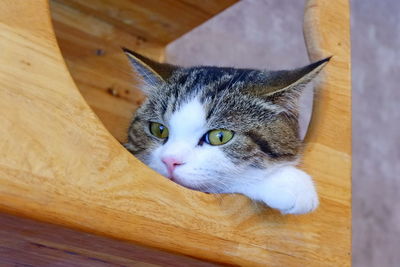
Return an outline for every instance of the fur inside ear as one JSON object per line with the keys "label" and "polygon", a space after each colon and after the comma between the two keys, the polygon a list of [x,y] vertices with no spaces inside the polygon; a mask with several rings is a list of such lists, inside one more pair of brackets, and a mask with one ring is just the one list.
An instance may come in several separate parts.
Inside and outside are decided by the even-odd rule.
{"label": "fur inside ear", "polygon": [[298,117],[299,113],[299,100],[304,88],[322,69],[329,61],[331,57],[318,61],[303,67],[292,70],[274,71],[264,72],[249,90],[251,94],[284,108],[285,112],[294,116],[294,117]]}
{"label": "fur inside ear", "polygon": [[259,95],[264,97],[268,97],[283,92],[293,90],[299,91],[316,76],[329,61],[331,57],[329,57],[322,60],[309,64],[309,65],[292,70],[274,71],[267,73],[266,80],[262,82],[262,86],[257,93]]}
{"label": "fur inside ear", "polygon": [[134,70],[141,76],[146,84],[151,88],[156,88],[160,86],[168,80],[171,75],[172,75],[173,71],[177,69],[177,67],[172,65],[163,63],[159,63],[141,55],[137,53],[126,48],[122,48],[124,52],[128,57]]}

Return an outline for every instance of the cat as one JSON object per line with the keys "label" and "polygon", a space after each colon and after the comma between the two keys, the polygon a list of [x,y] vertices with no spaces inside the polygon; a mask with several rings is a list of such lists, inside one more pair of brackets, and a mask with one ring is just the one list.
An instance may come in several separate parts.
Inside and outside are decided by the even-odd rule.
{"label": "cat", "polygon": [[302,142],[299,136],[298,112],[298,100],[304,86],[313,79],[331,58],[324,59],[306,66],[292,70],[272,71],[205,66],[183,67],[158,63],[123,47],[135,72],[143,78],[141,89],[147,97],[145,101],[137,110],[128,130],[128,140],[124,145],[126,149],[151,168],[173,181],[187,188],[209,193],[240,193],[253,200],[262,202],[284,214],[303,214],[315,210],[319,203],[318,196],[311,177],[295,166],[298,162],[302,146]]}

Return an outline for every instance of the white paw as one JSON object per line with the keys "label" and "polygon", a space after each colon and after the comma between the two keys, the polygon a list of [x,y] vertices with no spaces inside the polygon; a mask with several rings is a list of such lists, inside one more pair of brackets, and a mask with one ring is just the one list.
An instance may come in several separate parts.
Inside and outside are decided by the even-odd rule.
{"label": "white paw", "polygon": [[275,200],[268,197],[268,201],[266,204],[281,211],[282,214],[301,214],[308,213],[316,209],[319,203],[318,196],[311,178],[308,174],[294,167],[285,167],[276,173],[267,184],[269,188],[269,191],[275,191],[273,195],[279,198],[283,198],[290,199],[292,205],[271,206],[275,204]]}
{"label": "white paw", "polygon": [[316,209],[319,203],[318,196],[313,183],[311,177],[304,172],[292,166],[286,166],[288,167],[283,167],[264,179],[261,183],[252,186],[241,192],[244,194],[255,200],[261,201],[270,207],[278,210],[283,214],[302,214],[310,212]]}
{"label": "white paw", "polygon": [[297,191],[293,205],[289,208],[284,208],[279,209],[282,214],[303,214],[308,213],[313,211],[318,207],[319,203],[318,196],[315,190],[314,186],[311,187],[313,188],[309,188],[306,190],[301,192]]}

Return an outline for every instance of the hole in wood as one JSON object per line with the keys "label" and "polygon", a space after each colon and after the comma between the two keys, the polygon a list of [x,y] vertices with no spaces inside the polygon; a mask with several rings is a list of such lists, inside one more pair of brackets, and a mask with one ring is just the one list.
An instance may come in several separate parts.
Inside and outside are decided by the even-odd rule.
{"label": "hole in wood", "polygon": [[159,60],[163,53],[163,46],[155,40],[151,42],[139,35],[140,31],[133,26],[123,25],[121,21],[108,14],[114,10],[119,10],[118,3],[113,6],[91,6],[93,1],[74,1],[50,0],[52,17],[54,28],[61,51],[72,76],[84,98],[112,135],[120,142],[125,142],[127,130],[133,113],[145,98],[138,88],[138,82],[133,73],[126,57],[122,51],[121,46],[129,47],[155,60]]}
{"label": "hole in wood", "polygon": [[[167,44],[199,25],[235,2],[235,0],[217,2],[208,6],[201,3],[191,3],[178,1],[174,4],[170,2],[159,1],[156,9],[150,0],[138,2],[130,1],[128,6],[125,1],[102,1],[90,0],[86,1],[72,0],[50,0],[51,12],[55,33],[61,50],[71,74],[82,94],[87,102],[114,137],[121,142],[126,141],[126,133],[133,113],[145,98],[138,88],[138,83],[126,57],[120,47],[127,47],[156,61],[162,61],[164,54],[164,49]],[[171,5],[177,6],[171,9]],[[204,8],[204,12],[198,12]]]}
{"label": "hole in wood", "polygon": [[[61,50],[72,76],[85,99],[109,131],[118,141],[125,142],[127,130],[133,113],[144,99],[144,95],[138,88],[139,84],[125,56],[121,51],[121,47],[128,47],[144,55],[156,60],[162,59],[164,55],[164,47],[171,41],[177,38],[184,32],[190,30],[192,26],[207,18],[195,18],[187,25],[177,25],[176,16],[165,18],[163,22],[152,21],[148,14],[141,14],[135,11],[135,3],[131,2],[132,10],[127,10],[118,2],[111,4],[98,4],[92,0],[86,1],[50,0],[54,28]],[[301,137],[306,134],[312,111],[313,94],[311,88],[307,88],[301,100],[300,119]],[[174,24],[175,33],[170,33],[167,37],[168,30],[163,26]],[[132,18],[125,14],[131,12],[129,16],[141,18],[145,22],[131,23]],[[298,39],[303,42],[302,32],[298,32]],[[154,17],[158,15],[156,10],[152,10]],[[299,57],[298,52],[294,52],[293,57]],[[297,38],[291,33],[290,38]],[[223,9],[222,3],[219,9]],[[182,50],[178,43],[177,47]],[[146,9],[145,5],[140,7]],[[265,44],[274,46],[275,44]],[[174,50],[169,47],[169,51]]]}

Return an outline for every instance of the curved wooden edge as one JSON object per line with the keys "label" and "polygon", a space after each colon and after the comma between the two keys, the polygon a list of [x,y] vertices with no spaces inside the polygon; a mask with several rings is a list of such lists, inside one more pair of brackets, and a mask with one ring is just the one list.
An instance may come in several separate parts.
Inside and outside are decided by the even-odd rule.
{"label": "curved wooden edge", "polygon": [[[349,175],[350,162],[345,145],[334,147],[337,135],[331,135],[329,122],[323,121],[321,127],[314,122],[313,127],[320,132],[311,138],[305,154],[304,167],[316,177],[321,196],[321,208],[313,214],[304,216],[282,216],[276,212],[253,205],[245,197],[208,195],[188,190],[171,183],[146,167],[128,153],[105,129],[80,95],[69,74],[59,50],[51,25],[48,4],[46,0],[3,0],[0,5],[0,101],[0,210],[6,212],[83,230],[198,258],[233,264],[261,266],[267,262],[272,266],[307,265],[342,265],[348,263],[349,221]],[[335,119],[334,111],[343,107],[341,100],[349,101],[349,84],[340,82],[349,72],[335,74],[336,69],[340,68],[342,61],[333,61],[327,72],[331,73],[324,88],[328,98],[324,109],[317,108],[317,112],[328,113],[320,116],[320,120]],[[347,32],[341,30],[337,32],[347,45],[349,40]],[[326,5],[319,12],[333,15],[332,6]],[[343,98],[336,100],[334,95],[338,85]],[[334,2],[341,2],[342,13],[349,12],[344,0]],[[346,116],[350,114],[347,105],[341,114]],[[345,130],[343,121],[336,130]],[[329,41],[326,45],[331,45],[332,38],[324,35]],[[339,17],[339,22],[349,17]],[[339,174],[337,169],[344,169]]]}
{"label": "curved wooden edge", "polygon": [[351,117],[351,60],[350,13],[348,0],[327,1],[321,0],[308,0],[305,10],[304,25],[304,35],[310,60],[314,61],[325,57],[333,56],[326,67],[315,92],[313,111],[309,128],[305,140],[307,145],[305,153],[304,169],[313,175],[318,186],[320,197],[327,200],[335,201],[341,205],[341,214],[331,219],[336,222],[340,221],[342,231],[341,236],[337,236],[332,242],[340,245],[343,266],[351,266]]}

